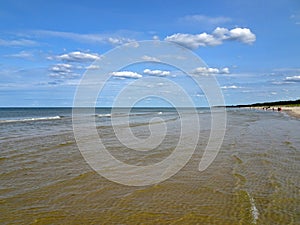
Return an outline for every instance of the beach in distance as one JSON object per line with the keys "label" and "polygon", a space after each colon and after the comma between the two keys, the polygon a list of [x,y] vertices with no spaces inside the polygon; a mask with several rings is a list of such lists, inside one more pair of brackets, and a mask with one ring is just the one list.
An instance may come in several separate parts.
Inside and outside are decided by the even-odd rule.
{"label": "beach in distance", "polygon": [[281,111],[282,111],[289,115],[293,117],[300,118],[300,107],[294,106],[278,106],[280,107],[276,106],[278,107],[272,107],[268,108],[264,107],[254,107],[254,109],[264,110]]}
{"label": "beach in distance", "polygon": [[244,108],[260,110],[271,111],[276,111],[281,112],[281,111],[293,117],[300,118],[300,107],[294,106],[272,106],[268,107],[260,106],[257,106],[253,107],[246,107]]}
{"label": "beach in distance", "polygon": [[[300,220],[300,197],[299,193],[300,181],[300,138],[300,119],[287,114],[284,110],[280,111],[239,108],[228,108],[226,133],[218,155],[211,165],[206,170],[199,172],[198,167],[211,131],[210,122],[211,116],[209,108],[198,108],[196,112],[187,111],[180,116],[175,109],[165,108],[143,108],[131,109],[129,116],[132,133],[141,139],[149,136],[149,123],[165,123],[167,132],[163,142],[155,149],[145,152],[137,151],[133,152],[119,142],[113,131],[111,120],[111,108],[96,109],[95,114],[91,115],[95,120],[99,136],[109,152],[117,159],[132,165],[145,165],[157,163],[171,154],[178,142],[180,135],[180,122],[191,117],[191,113],[196,113],[200,121],[200,136],[194,154],[186,165],[172,177],[158,184],[138,187],[126,186],[108,180],[92,170],[79,151],[73,133],[71,108],[0,108],[0,176],[1,180],[0,191],[0,224],[221,224],[298,224]],[[189,135],[195,135],[195,130],[191,127]],[[120,110],[118,117],[127,116]],[[183,154],[188,145],[180,149]],[[162,120],[151,120],[159,116]]]}
{"label": "beach in distance", "polygon": [[[280,109],[281,110],[285,112],[291,116],[293,116],[299,118],[300,118],[300,107],[294,106],[281,106]],[[278,111],[278,107],[276,108],[274,108],[274,109]],[[270,107],[272,108],[274,107]]]}
{"label": "beach in distance", "polygon": [[287,101],[266,102],[264,103],[258,103],[246,105],[244,105],[228,106],[235,108],[235,107],[242,108],[246,108],[263,110],[270,111],[282,111],[288,114],[288,115],[293,116],[299,118],[300,116],[300,99],[297,100]]}

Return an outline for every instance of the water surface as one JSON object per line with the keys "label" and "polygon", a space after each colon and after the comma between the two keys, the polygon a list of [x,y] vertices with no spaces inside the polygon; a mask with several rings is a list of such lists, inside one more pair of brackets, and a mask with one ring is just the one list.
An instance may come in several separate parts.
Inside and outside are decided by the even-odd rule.
{"label": "water surface", "polygon": [[[201,125],[200,139],[194,155],[187,165],[173,177],[159,184],[145,187],[130,187],[114,183],[105,179],[92,170],[81,155],[75,141],[72,128],[71,109],[66,108],[22,109],[0,109],[0,215],[0,223],[7,224],[168,224],[300,224],[300,180],[299,175],[300,163],[300,120],[278,112],[265,112],[242,109],[230,109],[227,113],[227,130],[223,144],[217,157],[207,170],[200,173],[197,169],[210,132],[210,110],[198,109]],[[176,111],[165,109],[139,109],[131,112],[130,118],[133,133],[140,138],[146,138],[149,134],[149,122],[151,118],[159,116],[167,123],[168,132],[163,143],[149,154],[141,153],[133,154],[117,140],[110,125],[110,109],[97,109],[94,115],[99,134],[106,146],[117,159],[136,165],[144,165],[157,162],[170,154],[177,143],[180,135],[180,119]]]}

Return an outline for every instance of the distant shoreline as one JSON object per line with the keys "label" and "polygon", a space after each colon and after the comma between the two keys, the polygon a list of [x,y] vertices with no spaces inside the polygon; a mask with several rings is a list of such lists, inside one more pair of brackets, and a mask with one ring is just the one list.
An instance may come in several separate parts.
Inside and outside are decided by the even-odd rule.
{"label": "distant shoreline", "polygon": [[[249,108],[261,110],[272,111],[279,111],[284,112],[290,116],[298,118],[300,118],[300,107],[298,106],[270,106],[270,108],[266,107],[247,107]],[[277,109],[280,108],[280,110]]]}
{"label": "distant shoreline", "polygon": [[300,118],[300,107],[298,106],[294,106],[296,107],[282,107],[282,110],[288,114],[288,115],[293,116],[297,118]]}
{"label": "distant shoreline", "polygon": [[286,113],[291,116],[298,118],[300,118],[300,99],[293,101],[282,101],[272,102],[258,103],[246,105],[226,106],[229,108],[250,108],[269,111],[281,111]]}
{"label": "distant shoreline", "polygon": [[[283,101],[271,102],[259,103],[238,105],[224,106],[212,106],[213,109],[214,108],[220,108],[218,107],[225,108],[241,108],[256,109],[270,111],[280,111],[284,112],[289,115],[298,118],[300,118],[300,99],[292,101]],[[60,106],[52,107],[27,107],[23,106],[21,107],[0,107],[0,109],[6,110],[15,109],[41,109],[45,110],[49,109],[53,110],[54,109],[67,109],[72,110],[73,108],[72,106],[66,107],[58,107]],[[149,107],[135,107],[131,108],[136,110],[143,109],[152,109],[150,110],[157,109],[170,109],[175,110],[178,108],[186,109],[190,107],[157,107],[151,107],[147,106]],[[94,110],[101,109],[110,109],[113,107],[95,107]],[[195,107],[198,109],[207,109],[212,108],[210,107],[207,106],[203,107]],[[128,109],[128,107],[117,107],[120,109]],[[77,107],[80,108],[90,108],[88,107]]]}

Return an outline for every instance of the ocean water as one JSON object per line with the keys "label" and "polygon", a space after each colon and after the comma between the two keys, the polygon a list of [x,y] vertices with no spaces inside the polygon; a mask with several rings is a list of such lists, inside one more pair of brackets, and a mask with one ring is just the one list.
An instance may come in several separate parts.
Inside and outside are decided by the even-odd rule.
{"label": "ocean water", "polygon": [[[194,154],[189,162],[176,174],[169,179],[154,185],[138,187],[126,186],[109,181],[91,169],[79,151],[74,137],[72,123],[72,108],[7,108],[0,111],[0,224],[7,224],[300,224],[300,120],[286,115],[281,112],[269,112],[244,109],[228,109],[227,114],[227,127],[225,137],[218,155],[209,168],[201,172],[197,169],[210,133],[210,110],[198,108],[197,113],[200,119],[200,132],[199,141]],[[139,138],[147,138],[150,134],[149,125],[154,117],[160,117],[167,127],[167,132],[162,144],[149,153],[139,152],[134,154],[119,142],[111,125],[111,112],[109,108],[95,110],[93,115],[99,135],[107,148],[113,156],[129,164],[138,165],[146,165],[156,163],[171,154],[180,136],[180,121],[191,117],[188,110],[181,119],[176,110],[163,108],[147,109],[133,109],[130,114],[130,124],[133,134]],[[197,133],[190,129],[190,135]],[[121,110],[118,116],[124,116]]]}

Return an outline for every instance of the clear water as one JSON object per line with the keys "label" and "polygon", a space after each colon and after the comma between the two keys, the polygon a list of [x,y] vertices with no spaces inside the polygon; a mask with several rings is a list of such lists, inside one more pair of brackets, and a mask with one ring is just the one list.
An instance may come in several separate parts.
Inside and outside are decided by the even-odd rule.
{"label": "clear water", "polygon": [[[224,142],[217,157],[207,170],[200,173],[197,169],[210,132],[210,110],[198,109],[201,125],[200,140],[194,155],[187,165],[173,177],[159,184],[145,187],[132,187],[120,185],[107,180],[92,170],[82,157],[74,139],[72,127],[71,108],[59,108],[27,109],[15,108],[13,109],[0,109],[0,224],[174,224],[299,224],[300,220],[300,169],[300,120],[285,115],[279,112],[265,112],[242,109],[232,109],[227,112],[227,130]],[[149,133],[149,121],[154,117],[160,116],[167,124],[168,132],[162,145],[151,154],[143,155],[124,154],[125,147],[120,144],[114,135],[110,122],[110,109],[97,109],[94,115],[100,137],[114,156],[128,163],[137,164],[154,163],[171,153],[178,140],[180,132],[180,121],[175,110],[157,109],[136,109],[131,112],[130,119],[133,134],[144,139]]]}

